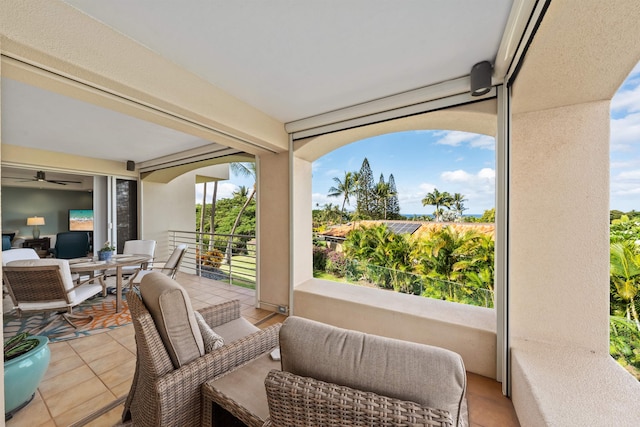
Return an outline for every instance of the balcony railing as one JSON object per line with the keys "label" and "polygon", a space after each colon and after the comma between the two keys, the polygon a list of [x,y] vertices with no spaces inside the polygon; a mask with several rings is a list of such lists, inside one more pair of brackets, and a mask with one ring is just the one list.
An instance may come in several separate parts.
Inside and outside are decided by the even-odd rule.
{"label": "balcony railing", "polygon": [[243,235],[216,234],[170,230],[169,234],[171,245],[174,247],[180,244],[187,244],[189,249],[183,261],[183,268],[191,271],[200,276],[236,285],[255,289],[256,279],[256,249],[255,236]]}
{"label": "balcony railing", "polygon": [[459,283],[397,270],[355,260],[346,260],[344,271],[344,277],[349,283],[365,285],[372,285],[385,289],[392,289],[398,292],[472,305],[493,308],[494,304],[494,296],[491,290],[469,286]]}

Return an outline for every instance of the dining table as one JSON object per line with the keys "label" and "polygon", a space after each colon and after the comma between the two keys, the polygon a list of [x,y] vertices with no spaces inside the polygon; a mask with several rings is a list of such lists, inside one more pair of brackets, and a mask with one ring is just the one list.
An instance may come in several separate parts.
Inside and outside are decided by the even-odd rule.
{"label": "dining table", "polygon": [[146,268],[147,263],[153,258],[149,255],[137,254],[115,254],[111,259],[106,261],[98,260],[98,257],[88,257],[69,259],[69,266],[72,273],[94,275],[97,271],[104,275],[107,270],[115,269],[116,273],[116,312],[120,312],[122,308],[123,269],[126,266],[140,265],[141,270]]}

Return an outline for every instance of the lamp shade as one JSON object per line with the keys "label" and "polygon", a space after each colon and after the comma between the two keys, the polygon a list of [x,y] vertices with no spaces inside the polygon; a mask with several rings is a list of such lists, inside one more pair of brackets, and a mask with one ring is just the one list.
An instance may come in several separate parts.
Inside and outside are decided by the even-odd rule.
{"label": "lamp shade", "polygon": [[35,216],[33,217],[31,217],[27,218],[27,226],[34,226],[45,225],[45,222],[43,217],[39,217]]}

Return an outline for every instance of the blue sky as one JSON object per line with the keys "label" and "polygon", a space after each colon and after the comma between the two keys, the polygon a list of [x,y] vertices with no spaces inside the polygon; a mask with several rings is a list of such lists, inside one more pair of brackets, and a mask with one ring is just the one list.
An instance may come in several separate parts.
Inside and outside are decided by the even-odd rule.
{"label": "blue sky", "polygon": [[[432,214],[434,207],[422,206],[421,199],[435,188],[452,193],[461,192],[466,198],[467,214],[480,214],[494,206],[495,190],[495,143],[493,137],[454,131],[408,131],[369,138],[353,143],[327,154],[313,163],[312,197],[313,207],[330,203],[341,205],[343,199],[327,197],[328,189],[334,185],[333,177],[343,178],[345,171],[358,171],[364,158],[368,158],[376,183],[382,173],[387,181],[390,173],[394,174],[402,214]],[[611,208],[625,211],[640,210],[640,63],[630,74],[611,101]],[[252,180],[232,175],[230,180],[219,184],[218,198],[228,197],[240,185],[252,186]],[[197,185],[196,204],[202,201],[202,185]],[[346,207],[352,210],[356,206]]]}

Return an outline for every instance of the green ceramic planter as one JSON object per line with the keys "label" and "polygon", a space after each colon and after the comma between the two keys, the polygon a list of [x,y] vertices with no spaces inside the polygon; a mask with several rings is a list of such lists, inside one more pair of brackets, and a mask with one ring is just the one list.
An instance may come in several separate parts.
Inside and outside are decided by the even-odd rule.
{"label": "green ceramic planter", "polygon": [[15,411],[23,406],[30,401],[35,392],[47,369],[50,361],[50,350],[48,346],[48,338],[43,336],[34,336],[29,338],[37,339],[39,343],[35,348],[30,351],[4,363],[4,374],[5,416],[11,416]]}

